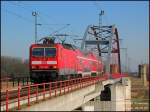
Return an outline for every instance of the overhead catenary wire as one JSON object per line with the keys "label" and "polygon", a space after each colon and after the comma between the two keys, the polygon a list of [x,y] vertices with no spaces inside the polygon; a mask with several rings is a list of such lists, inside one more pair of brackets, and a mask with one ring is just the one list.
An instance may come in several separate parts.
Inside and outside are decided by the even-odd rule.
{"label": "overhead catenary wire", "polygon": [[3,9],[5,12],[15,16],[28,22],[32,22],[33,24],[33,20],[31,20],[21,15],[16,13],[16,12],[11,11],[7,9]]}
{"label": "overhead catenary wire", "polygon": [[66,25],[57,30],[53,32],[52,31],[52,35],[55,34],[60,31],[64,29],[70,25],[71,24],[66,24]]}
{"label": "overhead catenary wire", "polygon": [[[51,16],[47,14],[42,12],[41,14],[39,10],[38,13],[40,13],[40,16],[38,16],[38,20],[39,19],[43,22],[40,22],[42,28],[47,29],[48,30],[49,28],[51,32],[52,31],[51,35],[53,33],[57,33],[62,30],[66,28],[66,27],[70,25],[68,24],[63,24],[65,23],[61,24],[63,23],[58,24],[58,21],[57,24],[53,18],[52,20],[53,16],[52,18]],[[35,10],[34,6],[33,8],[31,6],[27,8],[27,7],[24,6],[28,4],[24,4],[23,2],[17,2],[13,1],[15,2],[9,2],[9,5],[13,5],[21,8],[25,11],[31,13],[32,13],[34,8],[34,10]],[[7,11],[7,12],[12,14],[29,22],[34,23],[34,21],[29,19],[28,18],[16,13],[11,11]],[[54,30],[53,28],[49,27],[51,25],[62,25],[64,26],[58,29],[59,30]],[[50,23],[45,20],[46,19],[54,21],[53,22],[53,24]],[[72,36],[71,38],[73,39]]]}
{"label": "overhead catenary wire", "polygon": [[[44,12],[42,12],[38,10],[38,11],[42,17],[48,18],[47,19],[52,21],[54,23],[59,23],[55,21],[57,20],[56,19],[49,15]],[[13,3],[13,5],[19,6],[27,10],[28,11],[32,12],[34,8],[31,7],[31,6],[28,8],[27,8],[23,5],[28,5],[22,2],[17,3],[19,4]],[[45,24],[49,25],[53,25],[48,23],[48,22]],[[63,25],[61,24],[56,24],[59,25]]]}
{"label": "overhead catenary wire", "polygon": [[[19,1],[19,4],[13,2],[9,2],[13,5],[18,6],[22,8],[27,12],[31,13],[34,12],[32,11],[36,9],[32,8],[32,10],[30,6],[30,8],[26,8],[24,5],[23,7],[24,3],[20,3]],[[41,14],[38,10],[38,14],[39,12],[40,14],[41,16]],[[38,17],[42,17],[40,16],[38,16]],[[46,22],[45,24],[47,24]]]}
{"label": "overhead catenary wire", "polygon": [[[30,13],[33,12],[33,9],[30,8],[30,9],[23,6],[24,4],[23,3],[19,4],[12,2],[9,3],[12,5],[13,5],[23,8],[25,11]],[[42,22],[43,23],[45,24],[41,24],[42,26],[46,24],[47,24],[49,23],[45,21],[42,17],[38,15],[39,19],[40,18]],[[48,26],[49,27],[43,29],[47,29],[48,30],[49,29],[55,31],[54,29]],[[18,15],[17,13],[18,17],[21,17]],[[22,16],[21,16],[22,18],[24,17]],[[39,14],[39,11],[38,12]],[[15,13],[15,15],[16,15],[16,14]],[[33,23],[33,22],[32,21],[32,23]]]}
{"label": "overhead catenary wire", "polygon": [[[45,14],[47,13],[42,12],[42,13],[39,11],[38,11],[40,14],[41,15],[47,18],[49,19],[47,20],[50,20],[54,22],[56,22],[55,19],[52,19],[53,17],[49,15]],[[28,5],[22,2],[20,2],[18,3],[22,5],[19,6]],[[29,11],[31,11],[34,9],[31,10]],[[31,9],[31,5],[30,8]],[[26,7],[26,9],[27,9],[27,8]]]}
{"label": "overhead catenary wire", "polygon": [[45,26],[46,24],[48,27],[49,29],[54,30],[51,26],[50,28],[49,25],[47,25],[47,20],[46,22],[44,18],[43,20],[43,17],[39,16],[39,18],[43,21],[42,26],[44,25]]}
{"label": "overhead catenary wire", "polygon": [[12,5],[18,6],[22,8],[27,12],[31,12],[30,13],[34,10],[32,9],[30,9],[23,6],[19,4],[12,2],[8,2]]}
{"label": "overhead catenary wire", "polygon": [[[53,30],[54,33],[56,30],[54,30],[54,28],[51,27],[49,27],[50,25],[66,25],[66,24],[59,24],[54,19],[52,19],[54,17],[50,16],[45,13],[43,13],[43,12],[41,13],[41,11],[38,11],[38,13],[40,13],[40,16],[38,16],[41,20],[42,21],[42,26],[47,26],[47,29]],[[24,5],[27,5],[21,2],[18,3],[11,2],[12,5],[16,5],[16,6],[19,6],[22,7],[23,9],[31,13],[33,11],[33,8],[31,9],[31,6],[30,6],[30,9],[25,7]],[[48,20],[51,20],[53,22],[53,24],[51,24],[45,20],[44,18],[47,18]],[[59,30],[61,30],[60,28]],[[57,23],[57,24],[54,23]],[[43,17],[45,17],[43,18]],[[45,28],[46,29],[46,27]]]}

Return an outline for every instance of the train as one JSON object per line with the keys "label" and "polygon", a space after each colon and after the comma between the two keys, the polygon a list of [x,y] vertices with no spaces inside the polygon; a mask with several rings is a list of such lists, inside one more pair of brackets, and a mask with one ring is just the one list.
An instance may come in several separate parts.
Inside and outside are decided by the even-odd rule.
{"label": "train", "polygon": [[92,51],[88,52],[83,51],[79,48],[74,45],[66,43],[57,43],[51,38],[43,38],[43,42],[41,43],[35,43],[30,46],[29,51],[29,62],[30,78],[33,83],[51,82],[59,80],[67,80],[73,78],[78,78],[92,76],[102,75],[103,73],[103,64],[101,58],[96,56]]}

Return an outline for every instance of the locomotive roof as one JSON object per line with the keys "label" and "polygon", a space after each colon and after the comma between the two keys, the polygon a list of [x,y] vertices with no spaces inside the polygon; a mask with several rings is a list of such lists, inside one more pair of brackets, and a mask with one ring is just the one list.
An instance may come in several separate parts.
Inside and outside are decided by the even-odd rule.
{"label": "locomotive roof", "polygon": [[44,46],[49,46],[57,44],[59,44],[66,48],[81,49],[80,48],[74,45],[66,43],[62,43],[64,44],[60,43],[50,44],[36,43],[38,44],[33,44],[30,46],[39,46],[37,45]]}
{"label": "locomotive roof", "polygon": [[38,43],[37,44],[33,44],[30,46],[39,46],[37,45],[44,46],[54,46],[55,44],[59,44],[63,46],[64,48],[72,50],[78,49],[79,50],[86,55],[91,54],[92,53],[93,54],[91,51],[87,51],[83,50],[80,48],[74,45],[66,43],[61,44],[63,43],[48,44]]}

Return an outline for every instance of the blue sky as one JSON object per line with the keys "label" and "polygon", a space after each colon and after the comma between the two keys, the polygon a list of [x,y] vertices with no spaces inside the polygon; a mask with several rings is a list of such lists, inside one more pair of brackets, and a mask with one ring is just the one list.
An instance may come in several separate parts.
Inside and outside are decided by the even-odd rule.
{"label": "blue sky", "polygon": [[[31,12],[35,10],[39,13],[38,22],[42,24],[42,26],[38,26],[38,39],[48,35],[54,31],[62,27],[66,24],[71,24],[59,33],[64,33],[64,32],[69,34],[82,36],[78,38],[82,38],[86,28],[90,24],[98,24],[98,14],[102,8],[105,12],[103,19],[103,25],[110,25],[115,24],[119,31],[119,35],[121,39],[123,39],[121,43],[121,47],[127,48],[129,60],[129,66],[136,68],[138,63],[142,63],[149,62],[149,20],[148,1],[139,2],[135,1],[129,2],[131,1],[104,1],[100,2],[94,1],[73,1],[69,2],[59,1],[52,2],[48,1],[49,2],[22,1],[16,2],[18,1],[3,1],[1,5],[2,6],[1,13],[1,55],[20,57],[27,60],[29,54],[28,52],[30,44],[34,42],[34,19]],[[125,53],[122,49],[122,60],[124,60]],[[66,40],[69,42],[74,42],[69,38]]]}

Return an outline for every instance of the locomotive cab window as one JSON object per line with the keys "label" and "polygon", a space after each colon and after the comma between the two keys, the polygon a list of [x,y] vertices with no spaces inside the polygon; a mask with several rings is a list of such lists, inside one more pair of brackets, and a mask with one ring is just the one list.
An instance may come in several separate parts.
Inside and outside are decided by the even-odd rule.
{"label": "locomotive cab window", "polygon": [[33,48],[32,51],[32,56],[44,56],[44,48]]}
{"label": "locomotive cab window", "polygon": [[45,56],[50,57],[52,57],[56,56],[56,48],[45,48]]}

